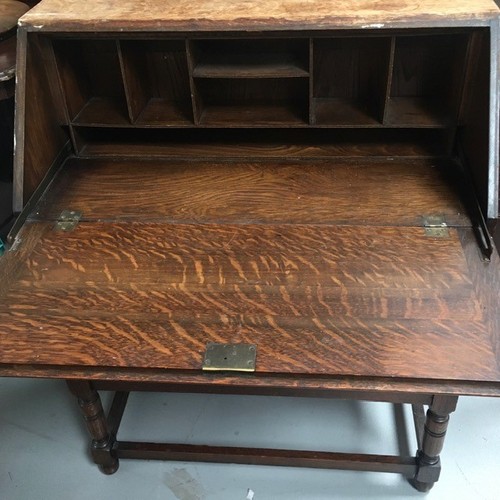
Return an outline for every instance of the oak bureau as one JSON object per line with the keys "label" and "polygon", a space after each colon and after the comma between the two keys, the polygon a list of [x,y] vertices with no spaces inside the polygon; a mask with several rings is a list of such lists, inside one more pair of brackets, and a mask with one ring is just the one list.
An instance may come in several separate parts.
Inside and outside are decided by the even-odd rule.
{"label": "oak bureau", "polygon": [[[92,456],[104,473],[115,473],[120,458],[168,459],[339,468],[402,473],[420,491],[427,491],[439,479],[441,451],[448,422],[460,395],[500,396],[500,265],[493,238],[499,213],[498,91],[499,49],[499,11],[493,0],[329,0],[272,0],[264,2],[237,0],[87,0],[44,0],[20,20],[16,106],[15,211],[20,215],[9,237],[10,248],[0,260],[0,376],[64,378],[77,398],[92,437]],[[140,390],[310,396],[413,404],[418,449],[414,457],[119,441],[117,434],[129,392]],[[98,390],[117,391],[109,415],[105,417]]]}

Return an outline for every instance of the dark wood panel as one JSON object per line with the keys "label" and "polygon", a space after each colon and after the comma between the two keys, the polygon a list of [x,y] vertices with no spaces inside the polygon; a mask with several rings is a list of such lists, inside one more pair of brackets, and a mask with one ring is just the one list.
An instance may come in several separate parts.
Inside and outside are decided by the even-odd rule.
{"label": "dark wood panel", "polygon": [[187,461],[280,466],[331,469],[340,469],[381,472],[396,472],[408,477],[413,477],[417,468],[416,459],[412,457],[404,458],[397,456],[338,453],[311,451],[225,447],[198,445],[187,445],[168,443],[145,443],[117,441],[112,449],[118,458],[130,458],[134,459]]}
{"label": "dark wood panel", "polygon": [[[437,141],[429,142],[425,140],[418,142],[411,141],[393,144],[373,142],[361,143],[355,141],[337,143],[330,145],[323,144],[293,145],[281,142],[273,143],[260,143],[252,141],[245,145],[196,143],[189,146],[190,157],[194,159],[204,158],[248,160],[267,158],[276,160],[286,158],[296,159],[301,158],[308,159],[315,158],[319,159],[346,158],[358,157],[363,158],[368,156],[375,157],[401,156],[405,158],[431,158],[440,157],[446,154],[445,147]],[[82,139],[79,150],[81,158],[142,158],[146,157],[155,158],[185,159],[186,147],[185,142],[137,141],[120,141],[114,136],[113,140]]]}
{"label": "dark wood panel", "polygon": [[459,104],[455,98],[457,91],[454,86],[461,88],[464,63],[466,54],[467,36],[463,35],[436,35],[415,37],[407,36],[396,37],[393,77],[391,91],[392,97],[427,97],[442,98],[451,109]]}
{"label": "dark wood panel", "polygon": [[386,112],[384,121],[393,126],[401,126],[418,125],[427,126],[439,124],[444,125],[456,123],[458,119],[465,73],[464,69],[466,60],[468,40],[467,35],[435,35],[416,37],[396,37],[395,43],[394,64],[390,93],[392,99]]}
{"label": "dark wood panel", "polygon": [[[97,123],[103,118],[107,124],[115,117],[118,125],[128,121],[127,107],[117,44],[116,40],[89,40],[54,40],[53,45],[56,56],[59,75],[65,95],[66,103],[70,119],[86,123]],[[111,115],[107,116],[108,111]]]}
{"label": "dark wood panel", "polygon": [[209,126],[220,127],[231,127],[235,126],[248,127],[248,126],[259,127],[299,126],[305,124],[305,120],[304,107],[298,108],[294,102],[285,102],[281,103],[272,103],[262,104],[258,103],[218,104],[208,105],[203,108],[200,119],[200,124]]}
{"label": "dark wood panel", "polygon": [[209,126],[228,127],[237,125],[254,126],[270,126],[277,127],[298,124],[308,125],[308,80],[304,78],[283,79],[277,78],[259,79],[261,78],[242,79],[224,78],[222,79],[195,79],[196,90],[202,103],[201,108],[200,124]]}
{"label": "dark wood panel", "polygon": [[[144,54],[137,60],[135,56],[135,51],[127,50],[127,45],[125,40],[118,40],[117,45],[118,55],[125,96],[127,107],[129,122],[133,123],[148,101],[149,97],[145,91],[143,80],[147,78],[147,73]],[[138,78],[138,73],[142,73],[144,78]]]}
{"label": "dark wood panel", "polygon": [[60,125],[65,122],[63,101],[60,93],[51,51],[46,39],[42,39],[37,36],[31,36],[27,39],[26,58],[26,66],[23,85],[18,87],[17,100],[18,127],[16,134],[16,162],[15,171],[16,188],[15,210],[20,211],[28,201],[55,161],[69,139],[68,135]]}
{"label": "dark wood panel", "polygon": [[308,39],[304,38],[300,39],[269,39],[197,40],[192,43],[193,63],[193,76],[207,78],[271,78],[276,77],[285,78],[308,77]]}
{"label": "dark wood panel", "polygon": [[[186,159],[188,151],[190,158],[212,158],[217,160],[238,159],[245,161],[252,159],[267,159],[300,158],[314,160],[323,158],[356,157],[365,159],[369,157],[435,158],[449,155],[449,142],[442,130],[420,129],[407,130],[399,129],[372,129],[368,130],[338,129],[333,132],[329,130],[253,128],[251,134],[239,124],[236,128],[209,128],[194,130],[170,130],[110,128],[96,130],[88,127],[75,127],[74,130],[81,148],[80,156],[91,157],[144,157]],[[293,127],[303,127],[298,121]],[[141,122],[136,122],[135,127],[141,126]],[[286,126],[292,127],[290,120]]]}
{"label": "dark wood panel", "polygon": [[137,117],[134,125],[139,126],[180,126],[192,125],[192,110],[187,111],[187,106],[180,106],[176,103],[163,98],[150,98],[147,102]]}
{"label": "dark wood panel", "polygon": [[[98,218],[137,220],[154,220],[159,218],[180,221],[215,222],[286,222],[316,224],[354,223],[359,224],[423,225],[423,215],[442,214],[450,225],[469,225],[467,215],[454,190],[451,181],[435,162],[393,160],[376,162],[364,160],[352,161],[292,163],[280,162],[252,163],[207,162],[71,160],[64,169],[42,201],[36,217],[56,218],[62,210],[70,208],[81,211],[86,219]],[[140,184],[147,196],[136,196],[136,187]]]}
{"label": "dark wood panel", "polygon": [[[365,123],[376,121],[381,122],[387,84],[387,77],[391,45],[391,38],[379,37],[373,38],[347,38],[315,39],[313,46],[314,59],[313,70],[314,75],[313,88],[313,97],[323,100],[333,99],[338,101],[355,103],[355,108],[362,109],[368,115]],[[338,114],[334,106],[321,108],[317,116],[313,114],[313,122],[318,124],[327,123],[345,123],[346,118],[345,114]],[[328,116],[328,110],[333,114]]]}
{"label": "dark wood panel", "polygon": [[119,126],[124,126],[131,125],[122,102],[118,99],[98,97],[90,97],[83,105],[81,109],[75,117],[73,123],[81,125],[91,126],[95,125],[100,126],[110,125]]}
{"label": "dark wood panel", "polygon": [[488,33],[477,33],[473,39],[471,59],[472,70],[466,88],[469,93],[469,97],[463,108],[463,126],[458,131],[459,142],[462,147],[467,165],[474,180],[474,186],[484,214],[488,214],[489,178],[490,111],[489,107],[490,103],[489,93],[482,90],[488,87],[490,75],[490,42]]}
{"label": "dark wood panel", "polygon": [[453,122],[447,109],[440,100],[426,98],[412,97],[393,97],[388,99],[386,106],[385,125],[390,126],[419,127],[451,127]]}
{"label": "dark wood panel", "polygon": [[299,375],[283,375],[236,376],[223,373],[210,375],[206,373],[153,369],[145,371],[140,369],[113,367],[82,368],[45,365],[25,365],[1,364],[0,368],[3,376],[46,377],[74,380],[89,380],[105,390],[113,390],[118,386],[128,390],[146,390],[154,384],[157,390],[175,392],[207,392],[206,387],[213,388],[214,393],[273,395],[283,392],[297,396],[317,395],[317,397],[332,395],[341,399],[350,399],[353,393],[357,395],[356,399],[373,398],[373,394],[378,394],[378,400],[388,401],[388,399],[411,403],[417,396],[427,401],[419,401],[420,404],[428,404],[430,395],[444,395],[496,397],[500,395],[500,383],[496,382],[430,379],[419,379],[387,377],[329,376],[306,377]]}
{"label": "dark wood panel", "polygon": [[324,125],[336,125],[340,127],[350,126],[367,127],[374,126],[372,127],[382,126],[381,122],[376,119],[364,103],[356,100],[337,98],[313,98],[313,107],[314,123],[319,126]]}
{"label": "dark wood panel", "polygon": [[195,82],[203,98],[203,104],[210,105],[257,104],[267,104],[298,101],[295,103],[298,107],[300,101],[304,102],[308,102],[308,80],[305,78],[291,79],[271,78],[264,79],[254,78],[244,79],[222,78],[220,79],[196,79]]}
{"label": "dark wood panel", "polygon": [[[194,393],[237,395],[238,394],[291,397],[306,397],[345,400],[347,399],[380,402],[406,403],[424,405],[431,405],[435,393],[422,394],[417,392],[411,393],[400,393],[389,390],[386,385],[386,392],[379,393],[371,390],[356,390],[352,387],[344,391],[337,391],[333,389],[335,383],[343,382],[339,379],[331,377],[323,377],[324,382],[329,388],[324,389],[314,388],[314,383],[322,379],[303,378],[304,386],[310,390],[303,391],[301,387],[293,384],[293,376],[281,377],[275,377],[277,383],[274,389],[266,385],[273,377],[263,376],[259,377],[257,384],[253,387],[244,388],[246,383],[250,382],[255,377],[249,377],[246,381],[242,376],[232,380],[235,385],[220,385],[216,382],[220,380],[231,381],[231,375],[223,374],[212,374],[211,378],[208,372],[197,376],[193,374],[168,372],[168,376],[172,382],[162,383],[147,382],[143,384],[124,380],[120,382],[111,382],[104,379],[100,381],[92,380],[92,386],[97,390],[126,391]],[[173,382],[177,378],[179,382],[183,375],[194,383],[189,386]],[[393,380],[403,385],[399,379]],[[350,377],[346,377],[342,380],[347,381]],[[202,381],[205,374],[206,379]]]}
{"label": "dark wood panel", "polygon": [[196,66],[193,72],[193,76],[197,78],[299,78],[308,76],[308,71],[301,68],[299,63],[294,60],[284,60],[279,53],[277,56],[273,57],[256,58],[255,62],[249,61],[241,61],[241,59],[219,61],[218,60],[201,63]]}
{"label": "dark wood panel", "polygon": [[125,40],[120,42],[122,69],[130,114],[133,122],[137,120],[142,123],[160,125],[167,124],[192,123],[192,113],[186,48],[183,40]]}
{"label": "dark wood panel", "polygon": [[[484,321],[480,303],[472,290],[464,256],[457,235],[452,231],[450,238],[436,239],[425,236],[420,228],[213,226],[146,224],[80,223],[73,233],[53,231],[48,224],[36,247],[23,258],[23,269],[7,281],[1,306],[2,363],[131,367],[149,369],[199,370],[206,342],[250,342],[258,345],[258,373],[301,373],[310,375],[356,375],[365,377],[420,377],[471,380],[495,380],[499,375],[488,326]],[[124,293],[112,308],[108,302],[118,290],[125,288],[151,302],[158,311],[140,311],[129,305],[131,297]],[[426,306],[435,312],[423,320],[412,312],[411,290],[417,290],[412,300],[418,301],[425,296],[430,301]],[[390,299],[396,288],[404,289],[405,304]],[[312,295],[301,295],[302,304],[296,305],[292,299],[298,287]],[[62,299],[69,282],[84,293],[71,292],[67,299]],[[266,278],[275,265],[275,276],[281,279],[271,283]],[[23,237],[38,229],[39,223],[29,224]],[[372,304],[363,303],[373,287]],[[374,319],[372,307],[381,307],[380,315]],[[464,299],[468,295],[471,305],[464,310]],[[268,303],[270,296],[277,296],[276,304]],[[364,290],[359,297],[356,290],[361,285]],[[72,293],[80,298],[71,303]]]}

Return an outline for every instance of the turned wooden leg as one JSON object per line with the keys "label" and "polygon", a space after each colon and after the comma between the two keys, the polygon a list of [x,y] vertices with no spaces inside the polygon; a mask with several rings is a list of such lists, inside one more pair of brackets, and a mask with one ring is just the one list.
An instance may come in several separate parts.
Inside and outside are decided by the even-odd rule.
{"label": "turned wooden leg", "polygon": [[422,434],[419,438],[419,448],[416,455],[418,468],[416,475],[410,482],[414,488],[421,492],[428,492],[439,478],[441,467],[440,458],[440,454],[443,448],[444,442],[449,420],[449,414],[455,410],[458,397],[435,397],[427,412]]}
{"label": "turned wooden leg", "polygon": [[100,470],[105,474],[112,474],[117,471],[119,464],[118,459],[113,455],[112,448],[114,443],[115,437],[110,433],[99,395],[90,382],[86,381],[72,381],[67,381],[68,386],[73,394],[78,398],[78,403],[82,412],[88,431],[92,439],[91,446],[91,452],[94,462],[98,465]]}

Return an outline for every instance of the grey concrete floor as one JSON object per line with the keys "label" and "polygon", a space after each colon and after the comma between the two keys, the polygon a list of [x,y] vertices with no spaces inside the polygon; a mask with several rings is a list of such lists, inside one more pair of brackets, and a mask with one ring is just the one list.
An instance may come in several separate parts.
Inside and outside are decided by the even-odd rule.
{"label": "grey concrete floor", "polygon": [[[105,477],[90,463],[86,433],[75,402],[62,381],[0,379],[0,500],[160,499],[165,500],[247,500],[253,496],[253,500],[310,500],[373,498],[384,499],[478,499],[499,500],[500,493],[500,399],[460,398],[457,412],[453,414],[442,458],[443,468],[441,479],[427,496],[415,491],[400,476],[389,474],[253,466],[123,460],[117,474]],[[394,427],[393,406],[386,404],[313,399],[141,393],[132,395],[118,436],[122,439],[164,440],[190,443],[310,449],[375,453],[398,453]],[[410,429],[410,413],[406,411],[406,420]],[[103,401],[109,405],[109,395],[104,394]]]}

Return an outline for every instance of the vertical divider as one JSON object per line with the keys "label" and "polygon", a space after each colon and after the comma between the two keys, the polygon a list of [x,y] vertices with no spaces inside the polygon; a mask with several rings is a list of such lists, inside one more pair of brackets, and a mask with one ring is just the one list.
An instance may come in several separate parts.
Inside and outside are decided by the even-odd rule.
{"label": "vertical divider", "polygon": [[382,118],[382,123],[386,124],[387,119],[388,105],[390,99],[392,86],[393,75],[394,67],[394,63],[396,44],[396,37],[392,35],[391,40],[390,51],[389,56],[387,72],[387,80],[385,88],[385,94],[380,115]]}
{"label": "vertical divider", "polygon": [[51,94],[55,104],[54,112],[56,113],[57,118],[61,123],[70,124],[71,122],[66,104],[66,99],[58,68],[58,64],[54,49],[53,43],[44,37],[38,37],[37,42],[46,56],[44,58],[47,69],[47,76],[49,83]]}
{"label": "vertical divider", "polygon": [[78,133],[73,124],[70,123],[68,127],[69,134],[74,153],[78,156],[80,152],[80,146],[78,142]]}
{"label": "vertical divider", "polygon": [[[134,67],[137,63],[127,49],[123,41],[117,40],[117,49],[125,95],[127,106],[129,119],[132,124],[136,121],[141,112],[147,104],[147,97],[144,92],[140,79],[140,75],[137,74],[137,68]],[[139,54],[141,60],[144,60],[146,54]],[[146,67],[142,70],[147,71]]]}
{"label": "vertical divider", "polygon": [[116,45],[120,67],[122,80],[124,88],[125,96],[127,107],[129,119],[132,124],[135,120],[135,117],[132,108],[131,104],[130,91],[128,83],[128,79],[126,77],[126,72],[125,63],[123,57],[122,49],[122,45],[120,40],[116,40]]}
{"label": "vertical divider", "polygon": [[85,145],[84,141],[81,135],[77,129],[71,125],[70,126],[70,133],[74,148],[75,154],[79,157],[82,151],[82,150]]}
{"label": "vertical divider", "polygon": [[453,70],[455,76],[453,77],[454,83],[452,90],[449,95],[448,107],[452,123],[457,124],[462,106],[464,91],[465,93],[466,80],[469,76],[468,72],[470,51],[471,47],[471,36],[470,33],[462,43],[458,42],[455,47],[456,51],[455,56],[455,67]]}
{"label": "vertical divider", "polygon": [[[467,40],[464,44],[463,57],[458,61],[458,65],[461,69],[454,85],[455,94],[452,93],[449,104],[451,119],[455,126],[447,128],[448,140],[448,146],[447,151],[451,154],[455,146],[456,140],[457,127],[463,119],[464,107],[465,98],[466,99],[472,78],[473,72],[471,73],[472,68],[476,69],[479,56],[477,49],[477,33],[472,33],[467,36]],[[459,49],[456,54],[461,54]]]}
{"label": "vertical divider", "polygon": [[47,44],[47,49],[49,56],[50,64],[53,69],[55,84],[57,85],[58,91],[60,97],[59,101],[61,105],[56,107],[60,109],[57,111],[60,115],[59,119],[68,125],[68,130],[73,150],[77,156],[79,151],[76,135],[68,109],[66,96],[64,87],[59,69],[58,62],[54,49],[53,43],[51,42]]}
{"label": "vertical divider", "polygon": [[316,116],[314,102],[314,39],[309,37],[309,125],[316,125]]}
{"label": "vertical divider", "polygon": [[186,49],[189,79],[190,90],[192,105],[193,116],[195,125],[200,125],[202,103],[196,87],[193,75],[194,65],[194,49],[192,41],[186,38]]}
{"label": "vertical divider", "polygon": [[[62,93],[65,105],[65,109],[68,117],[68,123],[72,123],[75,118],[83,107],[88,99],[87,91],[85,83],[80,79],[76,68],[69,63],[70,59],[68,52],[68,42],[62,48],[60,40],[52,40],[52,48],[54,52],[59,83]],[[76,46],[75,51],[79,57],[81,56],[80,52]],[[69,43],[75,43],[73,40]]]}
{"label": "vertical divider", "polygon": [[458,125],[462,125],[464,122],[465,116],[467,112],[466,103],[470,102],[472,93],[473,77],[476,73],[479,63],[479,54],[481,42],[481,35],[475,31],[469,35],[467,45],[464,67],[463,84],[457,108],[457,121]]}

